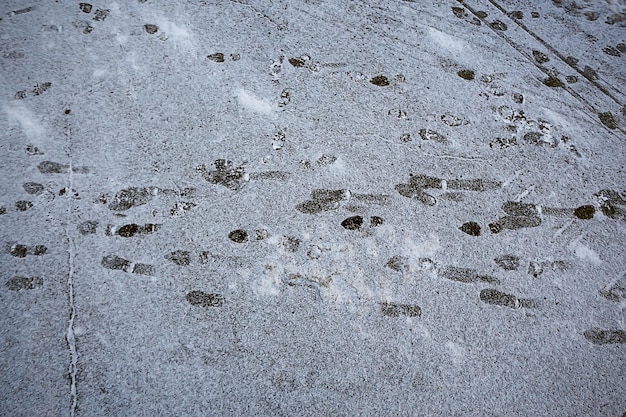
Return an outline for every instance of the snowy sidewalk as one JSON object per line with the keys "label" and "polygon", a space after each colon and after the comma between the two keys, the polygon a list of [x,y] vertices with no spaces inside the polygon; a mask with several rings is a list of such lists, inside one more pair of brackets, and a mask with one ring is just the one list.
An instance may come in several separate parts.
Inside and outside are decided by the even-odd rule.
{"label": "snowy sidewalk", "polygon": [[0,3],[0,240],[4,248],[0,254],[0,414],[15,416],[326,415],[623,416],[626,404],[626,6],[602,1],[440,0],[426,1],[178,1],[138,0],[92,3],[11,0]]}

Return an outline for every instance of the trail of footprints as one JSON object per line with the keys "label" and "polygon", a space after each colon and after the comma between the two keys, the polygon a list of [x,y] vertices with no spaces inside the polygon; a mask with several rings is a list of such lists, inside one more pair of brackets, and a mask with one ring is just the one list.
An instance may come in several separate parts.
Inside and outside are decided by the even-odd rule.
{"label": "trail of footprints", "polygon": [[[390,206],[397,197],[415,200],[417,209],[432,207],[443,201],[462,202],[478,193],[492,193],[503,187],[500,182],[477,178],[441,178],[421,173],[410,174],[408,180],[381,194],[356,193],[348,189],[313,189],[308,199],[295,204],[294,209],[303,215],[314,216],[327,212],[351,212],[336,221],[336,228],[348,234],[350,239],[365,238],[385,224],[383,217],[371,211],[377,207]],[[519,201],[505,201],[501,207],[503,215],[484,226],[472,220],[456,227],[462,234],[478,237],[488,231],[493,234],[508,233],[541,226],[546,216],[588,221],[594,218],[597,206],[603,215],[613,220],[626,221],[626,200],[618,191],[605,189],[594,194],[595,205],[588,204],[577,207],[547,207]],[[486,305],[516,309],[538,307],[538,301],[507,293],[495,288],[502,283],[498,277],[469,268],[443,264],[429,258],[410,259],[402,255],[393,255],[381,267],[400,274],[430,273],[439,279],[479,287],[476,298]],[[580,156],[568,137],[555,139],[549,123],[543,120],[530,120],[516,105],[525,102],[522,94],[514,91],[509,98],[515,104],[499,106],[494,110],[507,125],[510,137],[496,137],[488,146],[502,149],[521,144],[554,147],[562,146]],[[125,217],[125,212],[160,199],[170,202],[176,200],[167,210],[173,221],[198,206],[196,189],[175,190],[148,186],[126,188],[113,193],[103,193],[94,202],[105,206],[115,217]],[[247,172],[245,166],[226,159],[216,159],[210,168],[201,164],[195,170],[209,185],[224,187],[233,192],[241,190],[251,181],[285,181],[293,174],[282,171]],[[86,239],[99,233],[111,238],[141,238],[163,231],[163,223],[118,223],[87,219],[76,225],[79,235]],[[525,267],[531,279],[540,279],[545,274],[565,271],[571,266],[564,260],[524,260],[513,254],[502,254],[492,260],[505,274]],[[13,209],[18,214],[48,203],[58,196],[81,198],[76,191],[65,188],[54,190],[40,182],[28,181],[21,185],[27,199],[15,201]],[[165,261],[180,268],[195,264],[223,263],[242,267],[246,260],[236,255],[223,255],[208,251],[192,252],[180,248],[162,255]],[[102,268],[141,276],[158,274],[159,265],[138,262],[113,253],[103,255],[100,261]],[[316,276],[304,273],[289,273],[281,280],[286,287],[304,287],[314,291],[318,300],[323,300],[322,292],[333,284],[332,276]],[[479,80],[485,87],[484,96],[502,97],[508,93],[497,85],[500,74],[477,74],[470,68],[460,68],[455,75],[469,82]],[[78,3],[79,11],[91,20],[80,19],[73,24],[86,36],[109,16],[110,9],[94,9],[90,3]],[[85,166],[73,166],[55,161],[41,160],[37,166],[39,173],[51,178],[70,174],[89,175],[92,169]],[[237,245],[260,244],[271,234],[266,230],[234,228],[222,239],[229,239],[236,254]],[[380,315],[391,318],[405,317],[418,318],[424,313],[418,304],[383,301],[379,303]],[[304,253],[307,259],[317,261],[328,249],[313,245],[303,248],[303,240],[294,236],[282,236],[281,249],[288,253]],[[596,345],[626,343],[626,331],[593,328],[584,332],[584,338]],[[484,22],[496,31],[507,31],[507,24],[497,19],[487,20],[487,13],[479,10],[474,17],[463,7],[451,7],[454,16],[478,27]],[[186,300],[192,306],[202,308],[222,307],[227,301],[222,294],[195,290],[187,293]],[[405,80],[402,74],[390,78],[383,74],[364,75],[345,72],[352,79],[365,80],[371,88],[390,88]],[[37,290],[45,285],[45,278],[13,276],[4,283],[9,291]],[[6,250],[15,258],[46,256],[47,246],[10,243]],[[296,69],[317,72],[324,67],[340,67],[344,64],[321,64],[307,55],[288,57],[287,62]],[[608,302],[623,302],[626,298],[626,277],[598,291]],[[17,100],[29,99],[46,93],[54,86],[49,82],[41,82],[14,94]],[[422,128],[417,132],[421,140],[448,146],[451,140],[434,129]],[[224,65],[225,61],[239,61],[239,54],[212,51],[206,57],[210,65]],[[447,112],[440,117],[442,123],[450,127],[464,126],[468,121]],[[157,35],[163,42],[168,37],[156,24],[146,22],[141,29],[148,35]],[[287,140],[285,132],[279,129],[271,140],[272,149],[280,150]],[[322,155],[316,162],[318,169],[333,164],[337,158],[331,155]],[[601,113],[600,122],[612,129],[617,126],[612,113]],[[626,51],[621,44],[603,48],[606,54],[617,57]],[[284,59],[282,55],[270,68],[276,85]],[[279,108],[290,104],[292,92],[284,88],[278,101]],[[549,62],[550,58],[540,50],[530,53],[539,65]],[[542,80],[547,88],[561,87],[564,83],[555,76]],[[45,153],[30,144],[26,149],[27,156],[39,158]],[[388,111],[388,116],[406,119],[406,114],[401,108]],[[582,73],[590,79],[598,78],[591,68],[585,68]],[[309,170],[314,165],[308,160],[302,160],[301,167]],[[411,142],[411,134],[404,132],[399,141]],[[523,19],[522,11],[513,11],[510,18]],[[34,8],[30,7],[12,12],[17,14],[30,13]],[[567,83],[573,84],[579,80],[574,75],[565,77]],[[7,215],[10,209],[1,205],[0,215]],[[533,11],[532,19],[540,15]]]}
{"label": "trail of footprints", "polygon": [[[416,271],[412,270],[412,259],[398,254],[388,259],[383,266],[399,273],[432,272],[437,278],[472,285],[489,285],[478,291],[478,299],[485,304],[514,309],[538,307],[538,301],[507,293],[493,287],[502,284],[499,278],[468,268],[441,264],[428,258],[418,258]],[[395,192],[401,197],[415,200],[419,205],[430,207],[438,204],[438,199],[463,201],[466,194],[491,192],[500,188],[500,183],[479,178],[467,179],[446,179],[420,174],[409,176],[409,182],[395,185]],[[596,212],[595,205],[583,205],[576,208],[557,208],[506,200],[500,208],[506,214],[488,225],[488,230],[495,234],[507,230],[514,231],[520,229],[541,226],[544,215],[583,220],[593,219]],[[131,187],[112,194],[101,194],[94,203],[105,205],[113,214],[118,215],[135,207],[142,206],[161,196],[187,199],[176,203],[169,211],[173,218],[197,206],[194,200],[196,189],[171,190],[154,187]],[[352,211],[362,210],[364,206],[389,206],[393,200],[393,194],[376,194],[356,193],[347,189],[313,189],[308,200],[295,205],[295,209],[304,215],[316,215],[322,212],[341,210]],[[280,172],[247,174],[243,165],[236,166],[230,161],[222,159],[214,162],[212,171],[201,165],[197,171],[208,183],[237,191],[250,180],[283,179],[290,174]],[[151,223],[101,224],[96,220],[86,220],[76,226],[81,236],[96,234],[99,230],[108,237],[135,238],[158,233],[164,224]],[[194,254],[185,250],[176,250],[163,255],[165,260],[179,267],[185,267],[192,264],[225,263],[241,267],[245,260],[236,256],[225,256],[206,251]],[[101,260],[101,266],[105,269],[139,275],[156,275],[158,265],[142,263],[114,254],[105,254]],[[618,191],[602,190],[593,196],[601,212],[611,219],[626,220],[626,201]],[[300,273],[291,273],[282,278],[282,283],[289,287],[304,287],[314,290],[317,299],[322,300],[322,291],[332,285],[332,276],[319,277]],[[372,230],[384,224],[384,219],[377,215],[364,216],[360,215],[348,215],[336,223],[349,233],[365,230]],[[385,301],[379,303],[381,314],[385,317],[422,317],[420,305]],[[595,344],[626,343],[624,331],[593,328],[583,333],[586,339]],[[569,264],[565,261],[529,260],[526,271],[535,280],[545,273],[568,270]],[[221,307],[226,301],[222,294],[193,290],[185,297],[191,305],[199,307]],[[235,245],[262,241],[270,235],[266,229],[233,229],[226,237]],[[34,290],[44,285],[44,278],[15,276],[6,281],[5,285],[10,291]],[[30,246],[14,243],[7,249],[11,255],[18,258],[46,255],[47,249],[44,245]],[[506,254],[494,258],[494,262],[502,271],[516,271],[522,267],[521,260],[517,255]],[[599,294],[610,301],[623,301],[626,293],[626,285],[623,279],[612,286],[600,290]],[[70,165],[44,160],[38,166],[39,173],[47,175],[68,174]],[[292,236],[283,236],[282,249],[295,254],[301,247],[303,240]],[[28,181],[21,186],[27,195],[40,196],[47,191],[42,183]],[[460,231],[471,236],[480,236],[482,228],[478,223],[469,221],[460,226]],[[312,244],[306,252],[307,259],[316,260],[324,250]],[[33,206],[32,202],[17,201],[16,211],[23,211]],[[71,167],[75,174],[89,174],[89,167]],[[37,148],[29,147],[26,152],[32,156],[43,155]],[[58,194],[63,195],[68,191],[64,188]]]}
{"label": "trail of footprints", "polygon": [[[428,258],[418,258],[416,271],[412,271],[412,262],[408,257],[397,255],[386,260],[385,267],[398,273],[430,272],[441,279],[472,285],[489,285],[478,291],[478,298],[483,304],[514,309],[538,307],[538,301],[507,293],[493,287],[502,284],[499,278],[468,268],[441,264]],[[422,174],[410,174],[408,182],[396,184],[393,191],[401,197],[415,200],[420,206],[431,207],[437,205],[440,199],[451,201],[463,201],[472,193],[489,193],[502,187],[500,183],[479,178],[467,179],[445,179]],[[596,211],[595,205],[584,205],[574,208],[544,207],[530,203],[507,201],[500,206],[505,215],[488,224],[488,230],[493,234],[540,226],[544,216],[589,220],[594,218]],[[130,187],[111,194],[101,194],[94,202],[106,206],[113,215],[124,216],[124,212],[162,197],[179,199],[169,210],[172,219],[196,207],[194,187],[177,190],[154,187]],[[331,211],[363,211],[365,207],[388,206],[393,203],[393,194],[357,193],[347,189],[313,189],[308,200],[295,205],[295,209],[306,216]],[[235,193],[250,181],[281,180],[287,179],[290,173],[275,171],[247,174],[244,165],[235,166],[233,162],[219,158],[213,163],[214,169],[208,169],[203,165],[196,170],[209,184],[225,187]],[[112,223],[102,224],[97,220],[85,220],[76,226],[81,237],[101,233],[108,237],[137,238],[159,232],[164,225],[160,223]],[[244,265],[244,258],[204,251],[194,254],[185,250],[175,250],[164,255],[164,260],[182,268],[192,264],[225,263],[236,267]],[[140,262],[111,253],[103,256],[100,263],[104,269],[138,275],[156,275],[159,266]],[[595,203],[607,218],[626,221],[626,199],[617,191],[605,189],[594,194]],[[288,287],[304,287],[314,291],[318,300],[323,300],[322,291],[332,285],[332,276],[316,276],[300,273],[291,273],[282,278],[282,283]],[[336,225],[349,233],[374,229],[385,224],[381,216],[356,214],[343,217]],[[379,303],[380,313],[385,317],[422,317],[420,305],[384,301]],[[38,197],[45,196],[43,203],[52,201],[55,195],[79,198],[78,193],[65,187],[55,193],[40,182],[28,181],[22,184],[23,191],[29,196]],[[565,271],[570,267],[566,261],[529,260],[526,273],[534,279],[538,279],[545,273]],[[36,166],[42,175],[50,176],[70,173],[87,175],[91,170],[87,167],[76,167],[46,159]],[[208,308],[224,306],[226,300],[222,294],[193,290],[185,298],[192,306]],[[593,328],[584,333],[585,338],[595,344],[626,343],[624,331]],[[263,241],[270,235],[266,229],[233,229],[226,237],[234,244],[244,244]],[[46,285],[42,277],[13,276],[4,283],[9,291],[35,290]],[[18,258],[45,256],[47,246],[13,243],[8,246],[9,255]],[[610,302],[622,302],[626,296],[626,281],[622,279],[600,290],[599,294]],[[502,271],[516,271],[522,267],[522,260],[512,253],[494,257],[494,262]],[[282,236],[282,250],[292,253],[299,252],[303,240],[293,236]],[[483,228],[477,222],[469,221],[457,228],[467,235],[480,236]],[[325,249],[310,244],[305,256],[311,260],[319,259]],[[32,201],[20,200],[15,203],[16,212],[29,210],[35,205]],[[44,155],[37,147],[26,146],[27,155],[37,157]],[[320,167],[334,162],[335,157],[324,155],[317,162]],[[7,214],[6,207],[0,207],[0,214]],[[429,135],[434,132],[422,132]]]}

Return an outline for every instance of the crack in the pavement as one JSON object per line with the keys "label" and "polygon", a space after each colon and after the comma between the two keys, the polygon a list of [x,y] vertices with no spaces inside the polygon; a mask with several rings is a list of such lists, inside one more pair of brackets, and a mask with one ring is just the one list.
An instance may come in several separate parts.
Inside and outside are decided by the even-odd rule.
{"label": "crack in the pavement", "polygon": [[68,295],[70,310],[70,314],[66,337],[67,342],[70,353],[70,362],[68,372],[70,379],[70,393],[71,399],[70,412],[70,416],[74,417],[77,403],[77,390],[76,386],[77,366],[78,355],[77,353],[74,326],[76,312],[74,300],[74,288],[73,283],[74,267],[75,247],[73,239],[69,234],[68,228],[66,225],[66,237],[68,248],[68,265],[69,267],[67,285],[68,285]]}
{"label": "crack in the pavement", "polygon": [[[76,315],[74,282],[74,274],[75,256],[76,250],[74,241],[70,233],[70,217],[68,217],[65,226],[65,234],[68,251],[68,277],[67,282],[68,300],[70,311],[66,335],[66,339],[70,355],[70,362],[68,368],[68,374],[70,381],[70,403],[69,416],[74,417],[76,412],[77,404],[77,367],[78,357],[74,325]],[[64,131],[67,141],[67,153],[69,160],[68,180],[69,184],[70,196],[74,191],[74,187],[72,151],[71,129],[68,125]],[[70,206],[69,212],[70,216],[73,211]],[[70,199],[68,204],[72,204]]]}

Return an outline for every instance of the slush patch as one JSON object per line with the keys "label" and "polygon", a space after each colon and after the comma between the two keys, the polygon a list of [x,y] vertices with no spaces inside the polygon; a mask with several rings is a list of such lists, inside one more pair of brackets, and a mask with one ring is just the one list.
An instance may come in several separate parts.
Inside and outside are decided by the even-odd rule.
{"label": "slush patch", "polygon": [[158,26],[153,24],[145,24],[144,26],[144,30],[149,34],[155,34],[158,30]]}
{"label": "slush patch", "polygon": [[473,70],[466,69],[462,69],[457,72],[457,75],[462,78],[466,80],[472,80],[475,78],[475,74]]}
{"label": "slush patch", "polygon": [[516,309],[524,306],[524,301],[513,295],[505,293],[495,289],[484,289],[480,291],[479,299],[485,303],[505,307],[514,308]]}
{"label": "slush patch", "polygon": [[216,52],[207,56],[207,59],[211,60],[211,61],[219,63],[223,63],[225,61],[224,56],[224,54],[220,52]]}
{"label": "slush patch", "polygon": [[509,271],[518,270],[520,266],[520,257],[513,255],[506,254],[508,255],[503,255],[495,258],[494,260],[497,265],[504,270]]}
{"label": "slush patch", "polygon": [[349,194],[349,190],[339,190],[318,189],[311,191],[310,200],[307,200],[296,206],[296,209],[301,212],[307,214],[315,214],[323,211],[327,211],[336,209],[340,206],[340,202],[348,199]]}
{"label": "slush patch", "polygon": [[388,317],[394,317],[394,318],[402,316],[409,317],[421,317],[421,309],[418,305],[412,304],[404,304],[385,302],[380,302],[380,310],[383,316]]}
{"label": "slush patch", "polygon": [[16,210],[21,211],[25,211],[33,207],[33,203],[29,201],[20,200],[15,203],[15,206]]}
{"label": "slush patch", "polygon": [[190,291],[186,296],[187,301],[193,306],[206,307],[219,307],[223,305],[225,301],[225,299],[223,295],[216,293],[208,293],[201,291]]}
{"label": "slush patch", "polygon": [[386,76],[382,75],[376,75],[378,76],[374,76],[370,81],[370,83],[371,83],[378,86],[387,86],[390,84],[388,79]]}
{"label": "slush patch", "polygon": [[113,211],[124,211],[136,206],[144,205],[150,201],[153,197],[152,189],[132,187],[118,191],[109,204],[108,208]]}
{"label": "slush patch", "polygon": [[242,243],[247,241],[248,239],[248,233],[244,230],[240,229],[236,229],[238,230],[231,231],[228,236],[230,240],[236,243]]}
{"label": "slush patch", "polygon": [[341,226],[348,230],[356,230],[360,229],[363,224],[363,217],[361,216],[354,216],[347,218],[341,222]]}
{"label": "slush patch", "polygon": [[391,257],[385,264],[385,266],[393,270],[400,272],[410,272],[410,267],[409,258],[404,256],[397,255]]}
{"label": "slush patch", "polygon": [[76,227],[81,235],[95,234],[97,230],[97,227],[99,223],[98,221],[85,221],[81,223]]}
{"label": "slush patch", "polygon": [[590,342],[597,345],[614,344],[622,344],[626,343],[626,331],[618,329],[616,330],[606,330],[595,327],[594,328],[587,330],[583,333],[584,337]]}
{"label": "slush patch", "polygon": [[246,180],[244,167],[241,165],[235,168],[231,161],[224,159],[219,159],[214,161],[215,170],[208,171],[204,164],[200,166],[197,169],[205,180],[212,184],[221,185],[231,190],[236,191],[240,189]]}
{"label": "slush patch", "polygon": [[438,271],[438,275],[444,278],[460,282],[467,283],[485,282],[487,283],[498,284],[499,280],[493,276],[480,274],[476,271],[472,269],[457,267],[447,266]]}
{"label": "slush patch", "polygon": [[191,261],[190,251],[178,250],[172,252],[165,256],[165,260],[166,259],[177,265],[182,266],[188,266]]}
{"label": "slush patch", "polygon": [[43,286],[43,279],[38,277],[26,277],[16,276],[6,281],[5,285],[9,290],[13,291],[28,290],[32,290]]}
{"label": "slush patch", "polygon": [[43,193],[44,187],[42,184],[33,182],[27,182],[23,184],[24,191],[25,190],[28,194],[37,195]]}
{"label": "slush patch", "polygon": [[475,222],[467,222],[465,223],[459,227],[460,230],[465,233],[472,236],[480,236],[481,232],[481,229],[479,224]]}

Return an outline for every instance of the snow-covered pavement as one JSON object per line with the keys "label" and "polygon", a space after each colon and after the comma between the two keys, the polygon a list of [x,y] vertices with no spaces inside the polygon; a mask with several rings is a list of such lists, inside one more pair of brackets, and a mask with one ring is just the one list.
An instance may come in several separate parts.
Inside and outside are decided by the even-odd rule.
{"label": "snow-covered pavement", "polygon": [[0,412],[1,416],[182,416],[297,415],[622,416],[626,411],[626,8],[624,1],[580,0],[283,1],[211,0],[43,1],[5,0],[0,3]]}

